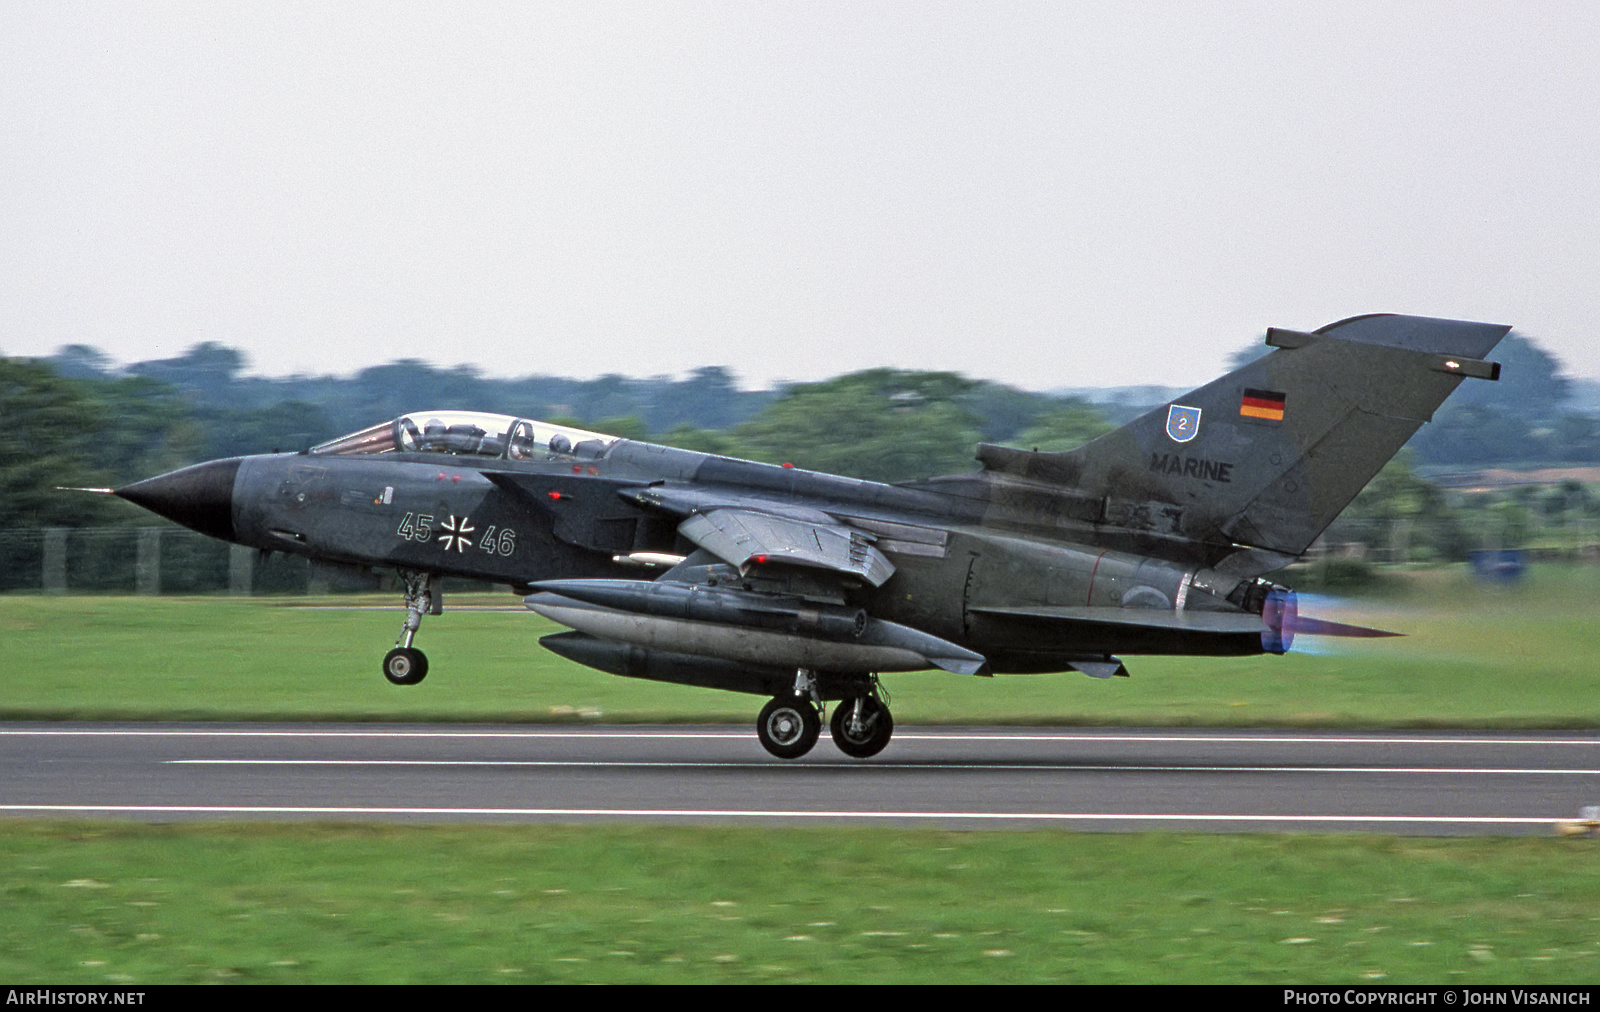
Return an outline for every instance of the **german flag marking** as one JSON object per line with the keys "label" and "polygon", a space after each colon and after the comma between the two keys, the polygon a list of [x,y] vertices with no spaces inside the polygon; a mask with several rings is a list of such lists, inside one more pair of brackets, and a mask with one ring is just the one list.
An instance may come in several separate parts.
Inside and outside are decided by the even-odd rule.
{"label": "german flag marking", "polygon": [[1239,414],[1244,417],[1275,421],[1280,421],[1284,418],[1285,400],[1285,393],[1247,388],[1243,392]]}

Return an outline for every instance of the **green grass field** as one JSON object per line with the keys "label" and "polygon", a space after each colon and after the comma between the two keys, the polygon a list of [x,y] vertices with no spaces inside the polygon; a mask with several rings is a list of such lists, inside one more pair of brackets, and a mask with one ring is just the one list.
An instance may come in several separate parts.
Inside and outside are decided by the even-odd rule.
{"label": "green grass field", "polygon": [[[526,611],[453,611],[425,620],[419,643],[429,654],[432,672],[419,687],[394,688],[378,673],[379,661],[397,635],[401,614],[389,599],[41,597],[0,596],[0,718],[312,719],[496,721],[751,721],[762,700],[752,696],[638,681],[595,672],[548,654],[535,641],[557,628]],[[1600,632],[1600,567],[1540,569],[1522,587],[1477,588],[1459,571],[1418,574],[1397,597],[1357,602],[1321,614],[1406,632],[1402,639],[1323,641],[1310,646],[1338,651],[1230,659],[1131,657],[1131,679],[1094,680],[1075,673],[978,679],[937,672],[886,675],[898,723],[939,723],[1580,728],[1600,726],[1600,667],[1591,660]],[[475,603],[516,604],[508,595],[473,598]]]}
{"label": "green grass field", "polygon": [[[0,821],[0,974],[18,980],[90,984],[196,982],[931,982],[1580,983],[1600,976],[1600,841],[1584,839],[1431,839],[1336,836],[1020,833],[598,826],[141,825]],[[377,671],[401,618],[388,599],[198,599],[0,596],[0,718],[751,721],[759,698],[616,678],[561,661],[535,645],[551,627],[526,611],[452,611],[423,625],[433,671],[420,687],[394,688]],[[970,679],[939,672],[886,676],[898,722],[1589,728],[1600,726],[1600,675],[1589,656],[1600,635],[1600,568],[1546,568],[1514,589],[1480,589],[1455,571],[1415,574],[1387,596],[1316,614],[1408,632],[1406,639],[1344,642],[1337,653],[1232,659],[1131,658],[1132,679],[1094,680],[1075,674]]]}
{"label": "green grass field", "polygon": [[27,823],[0,831],[0,978],[61,983],[288,982],[631,982],[1564,983],[1600,978],[1600,864],[1593,840],[1441,840],[1380,838],[724,829],[665,827],[136,826]]}

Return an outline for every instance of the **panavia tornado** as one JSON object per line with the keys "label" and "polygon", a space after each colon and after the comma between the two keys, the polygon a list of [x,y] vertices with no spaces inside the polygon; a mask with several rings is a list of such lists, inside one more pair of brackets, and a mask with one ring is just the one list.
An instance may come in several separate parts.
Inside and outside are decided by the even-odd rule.
{"label": "panavia tornado", "polygon": [[1500,366],[1484,360],[1509,326],[1395,315],[1366,315],[1307,332],[1270,329],[1266,355],[1071,452],[1037,452],[983,443],[973,472],[888,485],[661,446],[522,418],[458,410],[417,411],[302,451],[213,460],[126,486],[114,494],[203,533],[265,552],[288,552],[328,564],[397,571],[405,589],[405,620],[381,670],[397,686],[421,683],[429,666],[414,642],[423,615],[442,613],[441,578],[451,576],[510,585],[531,610],[570,629],[539,640],[562,657],[614,674],[771,696],[756,721],[759,740],[776,757],[797,758],[814,747],[831,703],[830,735],[848,756],[871,757],[887,745],[894,728],[879,674],[936,668],[963,675],[1079,671],[1095,677],[1126,675],[1123,654],[1229,656],[1286,652],[1296,634],[1382,634],[1299,616],[1293,591],[1264,578],[1299,557],[1465,377],[1497,380]]}

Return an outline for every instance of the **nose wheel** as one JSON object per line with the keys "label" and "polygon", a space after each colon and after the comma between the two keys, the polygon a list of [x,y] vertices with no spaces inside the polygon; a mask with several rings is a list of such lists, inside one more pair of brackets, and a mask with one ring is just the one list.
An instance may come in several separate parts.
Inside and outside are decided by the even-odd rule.
{"label": "nose wheel", "polygon": [[798,758],[811,750],[820,736],[821,721],[817,708],[809,699],[796,695],[775,697],[763,709],[758,717],[757,728],[758,738],[765,749],[774,756],[784,759]]}
{"label": "nose wheel", "polygon": [[397,647],[387,654],[383,662],[383,672],[388,681],[396,685],[414,685],[423,680],[428,670],[427,658],[420,650],[409,647]]}

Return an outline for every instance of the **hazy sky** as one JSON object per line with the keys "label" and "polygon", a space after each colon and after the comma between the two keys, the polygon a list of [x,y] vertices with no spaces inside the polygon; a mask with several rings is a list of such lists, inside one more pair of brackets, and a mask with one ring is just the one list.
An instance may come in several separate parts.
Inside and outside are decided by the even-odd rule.
{"label": "hazy sky", "polygon": [[1393,311],[1511,323],[1559,356],[1573,375],[1600,376],[1600,5],[1591,2],[1069,3],[371,3],[76,3],[0,1],[0,352],[41,356],[68,342],[97,345],[122,362],[171,356],[204,339],[245,349],[257,373],[342,372],[407,356],[496,374],[661,374],[726,363],[751,387],[878,365],[954,370],[1031,387],[1204,381],[1269,325],[1308,330],[1353,314]]}

